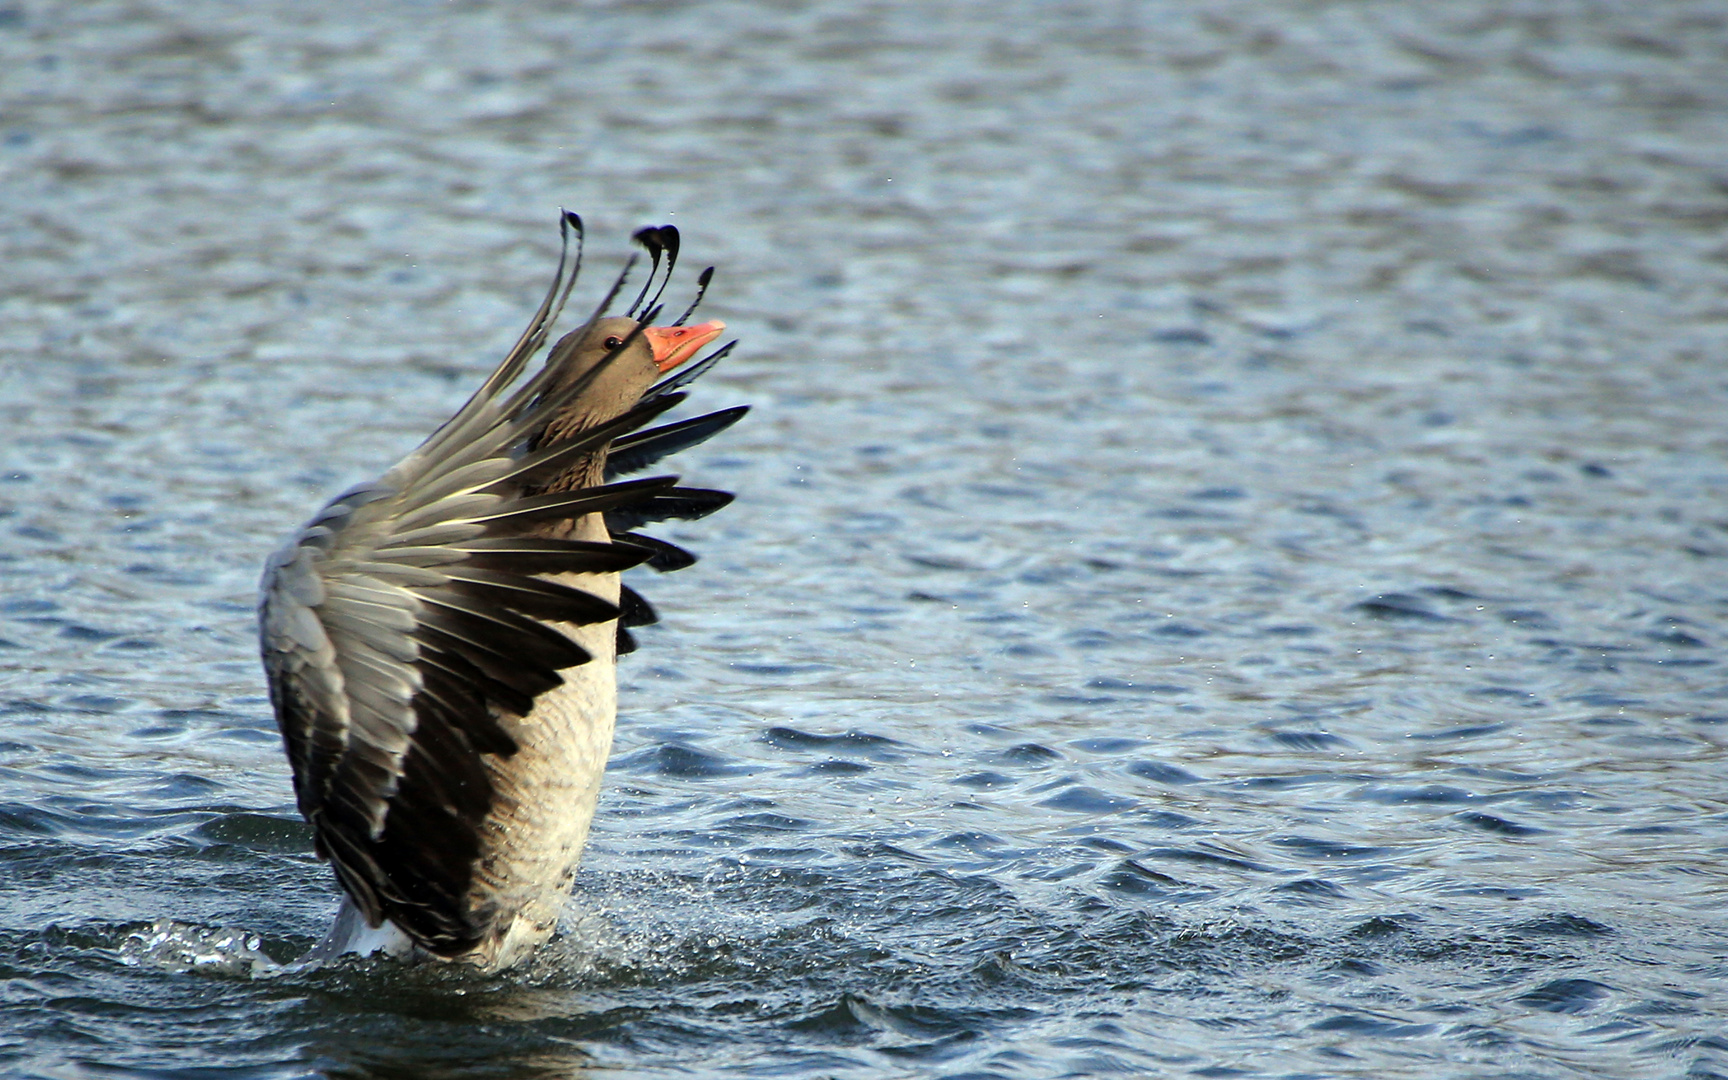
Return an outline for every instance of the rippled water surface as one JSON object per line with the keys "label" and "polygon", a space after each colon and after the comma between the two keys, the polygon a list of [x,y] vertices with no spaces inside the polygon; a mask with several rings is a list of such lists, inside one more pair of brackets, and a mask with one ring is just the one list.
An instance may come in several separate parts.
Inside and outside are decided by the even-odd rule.
{"label": "rippled water surface", "polygon": [[[9,1077],[565,1077],[592,1067],[632,1076],[1706,1077],[1728,1074],[1727,759],[1728,21],[1718,3],[401,3],[7,2],[0,20],[0,1074]],[[750,419],[680,463],[688,480],[741,493],[733,508],[670,533],[705,555],[691,571],[641,584],[665,617],[627,664],[617,755],[564,933],[524,970],[493,977],[367,961],[285,970],[328,924],[335,892],[295,811],[255,657],[252,589],[264,553],[333,491],[379,472],[454,408],[517,333],[551,270],[558,205],[589,218],[595,266],[614,267],[630,227],[667,220],[685,229],[687,262],[722,268],[706,308],[745,340],[697,401],[758,405]]]}

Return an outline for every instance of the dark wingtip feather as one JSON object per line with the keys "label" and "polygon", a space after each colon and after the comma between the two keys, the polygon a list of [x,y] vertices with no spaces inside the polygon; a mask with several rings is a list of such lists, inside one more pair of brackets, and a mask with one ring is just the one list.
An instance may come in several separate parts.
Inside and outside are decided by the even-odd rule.
{"label": "dark wingtip feather", "polygon": [[482,569],[501,571],[522,575],[546,573],[617,573],[647,561],[652,555],[640,546],[562,539],[527,537],[493,537],[464,542],[459,549],[467,554],[466,564]]}
{"label": "dark wingtip feather", "polygon": [[[669,279],[676,262],[680,241],[677,229],[669,224],[656,227],[644,227],[633,234],[632,239],[643,246],[651,256],[651,269],[641,291],[625,313],[633,317],[654,285],[663,254],[667,257],[665,275],[661,282],[660,292],[664,292],[665,284]],[[656,293],[654,301],[650,301],[650,306],[658,302],[660,293]]]}
{"label": "dark wingtip feather", "polygon": [[[700,444],[733,425],[749,411],[749,406],[738,406],[615,439],[608,453],[605,472],[606,479],[637,472],[669,456]],[[681,394],[664,395],[662,399],[679,399]]]}
{"label": "dark wingtip feather", "polygon": [[658,615],[649,602],[633,589],[626,585],[620,587],[619,614],[619,622],[622,627],[637,627],[655,624],[659,621]]}
{"label": "dark wingtip feather", "polygon": [[711,266],[703,270],[697,279],[698,289],[695,297],[689,306],[683,313],[672,325],[677,326],[683,326],[694,312],[704,297],[715,271],[715,267]]}
{"label": "dark wingtip feather", "polygon": [[668,520],[699,520],[730,504],[736,497],[731,493],[717,490],[673,487],[655,496],[605,511],[604,518],[609,530],[615,535],[632,531],[644,524]]}
{"label": "dark wingtip feather", "polygon": [[652,553],[645,561],[645,565],[659,572],[671,572],[687,568],[698,561],[698,556],[679,546],[649,535],[633,532],[626,532],[614,535],[614,542],[637,546]]}
{"label": "dark wingtip feather", "polygon": [[[571,274],[572,286],[580,273],[585,245],[585,228],[581,217],[574,212],[562,211],[561,234],[566,237],[573,232],[576,239],[576,249]],[[558,307],[562,311],[562,301]]]}
{"label": "dark wingtip feather", "polygon": [[655,309],[655,317],[658,317],[660,301],[675,269],[679,254],[681,241],[678,230],[670,224],[659,227],[659,239],[665,249],[667,261],[664,276],[649,305]]}

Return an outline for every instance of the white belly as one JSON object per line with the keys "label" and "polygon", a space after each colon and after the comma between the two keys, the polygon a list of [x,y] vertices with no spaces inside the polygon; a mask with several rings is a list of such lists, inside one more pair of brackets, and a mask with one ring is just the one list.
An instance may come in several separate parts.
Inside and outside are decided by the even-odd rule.
{"label": "white belly", "polygon": [[[589,663],[564,671],[565,684],[540,696],[528,718],[504,718],[504,726],[520,747],[514,756],[487,758],[494,804],[481,831],[480,857],[469,892],[470,912],[488,934],[473,958],[489,967],[509,965],[552,934],[572,885],[600,793],[601,781],[612,743],[616,709],[616,622],[579,627],[562,624],[558,627],[590,653]],[[618,575],[560,575],[558,581],[615,603],[619,597]]]}

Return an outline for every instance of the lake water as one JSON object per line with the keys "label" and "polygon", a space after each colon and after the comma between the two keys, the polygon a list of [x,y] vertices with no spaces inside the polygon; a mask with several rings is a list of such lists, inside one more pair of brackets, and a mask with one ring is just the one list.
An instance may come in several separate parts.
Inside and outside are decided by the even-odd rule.
{"label": "lake water", "polygon": [[[1728,427],[1728,18],[1719,4],[1289,3],[172,3],[17,0],[0,9],[0,1074],[9,1077],[667,1077],[1703,1077],[1728,1075]],[[524,969],[497,976],[367,961],[285,970],[328,926],[336,891],[296,813],[256,659],[253,591],[263,556],[330,494],[391,464],[458,404],[515,337],[551,273],[559,205],[590,221],[590,303],[641,223],[679,224],[689,267],[720,266],[705,310],[744,339],[691,405],[756,404],[746,422],[678,462],[686,481],[740,493],[726,512],[670,531],[704,562],[642,587],[664,616],[624,666],[619,744],[565,931]]]}

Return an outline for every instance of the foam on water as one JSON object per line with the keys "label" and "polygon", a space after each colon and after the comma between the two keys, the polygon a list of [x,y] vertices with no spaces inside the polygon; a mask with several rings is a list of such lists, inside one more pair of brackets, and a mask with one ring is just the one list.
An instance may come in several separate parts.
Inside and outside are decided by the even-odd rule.
{"label": "foam on water", "polygon": [[148,967],[175,974],[192,973],[215,975],[259,977],[279,973],[283,966],[260,950],[264,941],[259,936],[226,928],[197,926],[160,918],[148,926],[128,934],[119,950],[120,961],[125,965]]}

